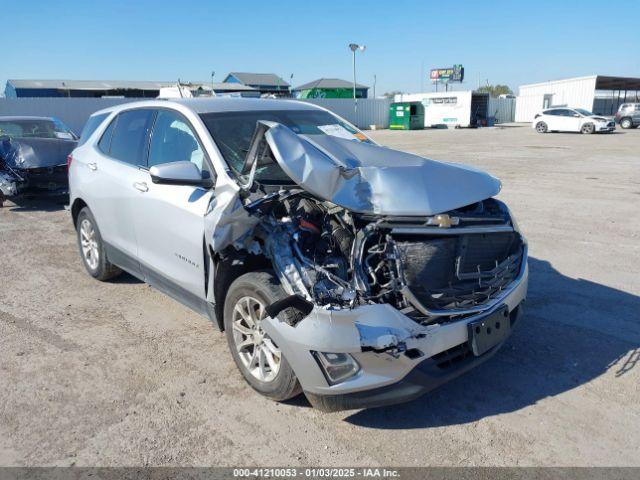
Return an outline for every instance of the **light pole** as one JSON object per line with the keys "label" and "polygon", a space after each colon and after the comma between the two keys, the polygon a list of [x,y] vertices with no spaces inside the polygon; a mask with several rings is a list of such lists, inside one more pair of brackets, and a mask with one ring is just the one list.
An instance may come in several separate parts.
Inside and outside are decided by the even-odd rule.
{"label": "light pole", "polygon": [[376,96],[376,88],[377,78],[375,74],[372,76],[374,77],[373,90],[373,97],[375,100]]}
{"label": "light pole", "polygon": [[213,97],[214,93],[214,81],[215,71],[212,71],[211,74],[211,94]]}
{"label": "light pole", "polygon": [[352,52],[353,58],[353,90],[354,108],[354,112],[358,111],[357,110],[356,83],[356,51],[359,50],[364,53],[366,47],[364,45],[360,45],[353,43],[349,44],[349,48]]}

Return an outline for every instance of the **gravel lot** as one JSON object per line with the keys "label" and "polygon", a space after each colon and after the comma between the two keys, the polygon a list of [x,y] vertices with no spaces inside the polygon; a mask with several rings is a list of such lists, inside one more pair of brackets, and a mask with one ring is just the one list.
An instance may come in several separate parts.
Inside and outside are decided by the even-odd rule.
{"label": "gravel lot", "polygon": [[640,465],[640,130],[618,131],[612,135],[538,134],[525,126],[477,130],[381,131],[370,134],[381,143],[434,158],[474,164],[503,179],[501,198],[511,206],[529,240],[531,277],[525,317],[504,349],[480,368],[412,403],[381,409],[325,414],[310,408],[304,397],[283,405],[259,397],[245,384],[232,361],[223,335],[208,321],[128,275],[108,284],[94,281],[83,270],[68,212],[57,203],[23,202],[0,210],[0,465],[193,465],[198,466],[275,465],[408,466],[441,465]]}

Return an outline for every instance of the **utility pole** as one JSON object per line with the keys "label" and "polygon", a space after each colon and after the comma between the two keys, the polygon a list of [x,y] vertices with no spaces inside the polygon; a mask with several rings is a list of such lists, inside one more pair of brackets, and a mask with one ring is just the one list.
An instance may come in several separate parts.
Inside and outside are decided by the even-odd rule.
{"label": "utility pole", "polygon": [[364,52],[366,47],[363,45],[359,45],[354,43],[350,43],[349,47],[352,52],[353,60],[353,89],[354,109],[354,113],[357,112],[357,107],[356,86],[356,51],[358,50]]}

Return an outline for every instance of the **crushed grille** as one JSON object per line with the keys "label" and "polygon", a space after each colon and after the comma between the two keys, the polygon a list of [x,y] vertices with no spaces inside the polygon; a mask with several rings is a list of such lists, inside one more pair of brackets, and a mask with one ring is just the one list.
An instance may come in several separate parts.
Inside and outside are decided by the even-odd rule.
{"label": "crushed grille", "polygon": [[443,310],[467,308],[484,304],[502,293],[518,276],[521,266],[523,254],[523,245],[521,237],[515,232],[497,232],[490,233],[415,239],[396,239],[407,284],[411,291],[425,307],[435,310]]}

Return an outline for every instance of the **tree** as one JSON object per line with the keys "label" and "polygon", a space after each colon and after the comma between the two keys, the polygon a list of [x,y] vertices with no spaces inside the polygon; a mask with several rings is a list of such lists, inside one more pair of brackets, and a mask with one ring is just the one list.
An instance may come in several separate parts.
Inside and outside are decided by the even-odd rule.
{"label": "tree", "polygon": [[398,91],[390,91],[392,92],[387,92],[383,94],[384,97],[393,99],[395,96],[396,95],[400,95],[404,92]]}
{"label": "tree", "polygon": [[482,93],[489,93],[493,97],[498,97],[503,94],[513,94],[512,90],[508,86],[504,85],[498,85],[489,85],[483,86],[477,89],[477,92]]}

